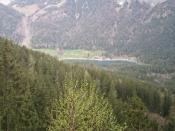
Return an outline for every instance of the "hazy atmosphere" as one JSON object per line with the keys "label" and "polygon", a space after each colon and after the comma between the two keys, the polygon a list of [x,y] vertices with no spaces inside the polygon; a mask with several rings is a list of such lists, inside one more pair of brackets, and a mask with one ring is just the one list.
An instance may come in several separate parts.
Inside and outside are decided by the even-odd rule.
{"label": "hazy atmosphere", "polygon": [[[156,4],[156,3],[161,2],[166,0],[140,0],[138,1],[143,1]],[[14,0],[0,0],[0,3],[7,4],[8,4],[12,1]],[[125,0],[117,0],[120,1],[127,1]],[[132,0],[127,0],[130,1]],[[68,1],[69,0],[67,0],[67,1]]]}
{"label": "hazy atmosphere", "polygon": [[0,0],[0,33],[0,131],[175,131],[175,0],[164,0],[164,2],[157,0],[128,0],[128,2],[121,0],[89,0],[12,0]]}

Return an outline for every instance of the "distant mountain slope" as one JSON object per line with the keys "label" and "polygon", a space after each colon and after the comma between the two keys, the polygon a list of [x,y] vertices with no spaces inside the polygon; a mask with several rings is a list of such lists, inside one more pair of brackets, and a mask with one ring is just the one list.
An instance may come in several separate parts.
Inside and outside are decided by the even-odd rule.
{"label": "distant mountain slope", "polygon": [[[175,13],[174,0],[168,0],[153,6],[144,2],[140,2],[137,0],[127,1],[122,4],[114,0],[94,0],[96,1],[88,0],[16,0],[10,4],[12,9],[1,5],[2,10],[0,14],[4,17],[7,12],[7,18],[2,20],[1,28],[3,29],[2,36],[7,36],[16,41],[21,41],[22,45],[29,45],[34,48],[58,48],[81,49],[99,49],[108,51],[111,56],[111,54],[118,55],[129,55],[138,57],[143,61],[147,63],[155,63],[153,64],[165,63],[165,65],[174,65],[174,30],[175,23],[174,17]],[[17,11],[23,14],[22,20],[21,15],[17,15]],[[15,17],[12,21],[9,19]],[[12,12],[14,8],[16,11]],[[2,9],[6,7],[6,10]],[[23,31],[20,31],[22,27]],[[21,20],[21,25],[19,24]]]}
{"label": "distant mountain slope", "polygon": [[[17,7],[22,9],[20,10],[27,9],[30,7],[37,7],[37,10],[28,16],[28,20],[30,21],[31,31],[32,36],[31,41],[33,47],[38,48],[43,47],[41,48],[54,47],[70,48],[103,49],[110,49],[119,42],[127,40],[133,32],[137,26],[137,24],[141,24],[144,14],[151,8],[149,4],[142,2],[141,3],[137,1],[127,2],[123,5],[121,5],[117,2],[113,0],[98,0],[94,1],[88,0],[62,0],[58,1],[52,0],[51,1],[45,0],[38,0],[34,1],[24,0],[17,0],[12,4],[12,8]],[[24,14],[31,12],[29,9],[28,12],[25,11]]]}
{"label": "distant mountain slope", "polygon": [[8,37],[9,38],[17,42],[20,42],[22,38],[20,26],[22,17],[22,14],[21,14],[9,7],[5,6],[1,4],[0,5],[0,20],[1,18],[0,23],[0,36]]}
{"label": "distant mountain slope", "polygon": [[132,40],[126,45],[119,49],[122,52],[135,55],[139,57],[143,60],[148,63],[159,64],[161,64],[165,66],[171,66],[175,65],[175,52],[174,54],[175,48],[175,2],[173,1],[167,1],[158,5],[150,11],[150,12],[146,17],[146,19],[143,25],[138,28],[136,34]]}
{"label": "distant mountain slope", "polygon": [[32,22],[32,26],[33,34],[32,43],[33,47],[57,47],[68,48],[99,49],[110,49],[122,42],[127,42],[133,34],[135,29],[138,25],[142,24],[143,18],[147,11],[151,8],[149,4],[144,3],[137,2],[139,1],[134,1],[130,3],[126,2],[124,5],[120,5],[113,0],[99,0],[95,1],[85,0],[73,1],[75,0],[70,0],[68,1],[60,1],[61,5],[59,3],[51,4],[47,3],[43,5],[44,7],[34,15],[35,17]]}

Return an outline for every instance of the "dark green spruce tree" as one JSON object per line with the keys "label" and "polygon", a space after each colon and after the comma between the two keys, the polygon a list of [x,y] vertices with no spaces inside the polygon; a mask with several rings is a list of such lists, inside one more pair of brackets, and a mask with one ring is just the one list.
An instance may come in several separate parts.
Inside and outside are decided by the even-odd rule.
{"label": "dark green spruce tree", "polygon": [[5,40],[2,44],[0,62],[1,60],[0,67],[1,79],[2,81],[0,89],[1,94],[1,116],[0,120],[1,130],[4,131],[28,131],[35,130],[37,121],[36,118],[37,114],[36,113],[33,105],[31,96],[29,83],[27,81],[25,72],[26,71],[17,64],[15,56],[14,48],[9,41]]}

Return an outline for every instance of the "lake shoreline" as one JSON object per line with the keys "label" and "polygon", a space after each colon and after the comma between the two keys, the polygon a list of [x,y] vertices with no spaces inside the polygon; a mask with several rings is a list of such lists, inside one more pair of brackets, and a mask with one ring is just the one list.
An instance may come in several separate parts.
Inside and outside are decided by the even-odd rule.
{"label": "lake shoreline", "polygon": [[135,58],[79,58],[70,57],[66,58],[61,58],[58,60],[63,61],[69,60],[67,61],[71,60],[69,61],[89,61],[104,62],[118,62],[116,61],[123,62],[128,62],[138,64],[144,64],[140,62],[137,62],[139,61]]}

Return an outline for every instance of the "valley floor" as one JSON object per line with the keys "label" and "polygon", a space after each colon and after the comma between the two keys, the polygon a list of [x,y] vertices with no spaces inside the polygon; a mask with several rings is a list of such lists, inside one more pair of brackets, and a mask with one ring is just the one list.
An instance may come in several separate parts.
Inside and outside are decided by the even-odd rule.
{"label": "valley floor", "polygon": [[133,63],[141,65],[144,65],[144,63],[139,62],[136,57],[122,56],[114,56],[110,57],[105,55],[106,52],[101,50],[96,50],[92,51],[88,50],[81,50],[79,49],[75,50],[71,50],[55,49],[32,49],[35,51],[43,52],[43,53],[56,57],[60,60],[64,60],[77,61],[90,61],[94,62],[92,61],[105,62],[118,62],[116,61],[122,62],[126,62]]}

